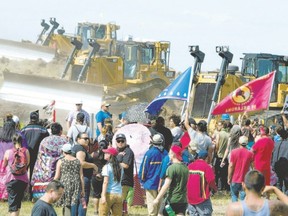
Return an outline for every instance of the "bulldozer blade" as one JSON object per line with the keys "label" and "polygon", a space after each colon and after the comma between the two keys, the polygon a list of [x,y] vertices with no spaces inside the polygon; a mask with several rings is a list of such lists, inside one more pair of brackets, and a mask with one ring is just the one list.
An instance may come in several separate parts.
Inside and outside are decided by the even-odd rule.
{"label": "bulldozer blade", "polygon": [[49,62],[55,58],[55,56],[56,50],[50,47],[46,47],[39,45],[31,43],[12,41],[13,40],[0,39],[0,57],[4,57],[10,59],[17,60],[21,60],[25,59],[34,60],[41,59],[47,62]]}
{"label": "bulldozer blade", "polygon": [[18,74],[7,71],[3,71],[3,75],[4,79],[2,86],[0,89],[0,98],[4,100],[9,101],[33,105],[42,106],[50,103],[50,101],[55,100],[56,104],[55,109],[70,110],[75,107],[75,101],[83,100],[84,109],[90,112],[95,112],[99,109],[102,100],[103,92],[103,86],[101,85],[86,84],[77,82],[45,77],[41,76]]}

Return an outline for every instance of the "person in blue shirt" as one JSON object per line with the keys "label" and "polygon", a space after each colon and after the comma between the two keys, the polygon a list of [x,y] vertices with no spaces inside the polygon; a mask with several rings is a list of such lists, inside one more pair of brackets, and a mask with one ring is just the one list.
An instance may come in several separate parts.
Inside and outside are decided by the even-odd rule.
{"label": "person in blue shirt", "polygon": [[112,118],[112,114],[109,112],[109,108],[111,105],[107,103],[105,102],[106,101],[102,102],[101,106],[101,110],[96,114],[95,118],[97,127],[96,130],[96,136],[97,138],[100,134],[102,129],[103,126],[104,128],[104,120],[107,118]]}
{"label": "person in blue shirt", "polygon": [[168,153],[164,148],[163,145],[164,140],[160,134],[155,134],[152,138],[152,145],[149,150],[145,153],[144,157],[140,166],[139,175],[140,182],[143,187],[145,190],[146,194],[148,215],[157,215],[159,210],[160,204],[156,205],[153,205],[153,200],[157,197],[158,193],[158,188],[160,179],[161,165],[163,162],[163,160]]}

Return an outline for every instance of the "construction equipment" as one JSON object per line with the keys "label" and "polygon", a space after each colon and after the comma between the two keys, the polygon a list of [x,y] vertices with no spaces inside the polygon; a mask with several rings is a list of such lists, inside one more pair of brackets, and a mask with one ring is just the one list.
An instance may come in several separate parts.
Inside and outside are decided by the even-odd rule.
{"label": "construction equipment", "polygon": [[[199,64],[202,64],[204,58],[199,60],[199,52],[202,53],[199,49],[199,46],[190,46],[190,54],[195,58],[195,62],[194,67],[199,68],[196,73],[194,73],[193,83],[191,91],[191,114],[196,120],[205,119],[210,123],[211,117],[211,112],[217,102],[221,100],[231,92],[244,83],[240,76],[235,74],[235,71],[228,70],[229,63],[232,63],[233,54],[229,52],[228,47],[217,46],[216,51],[222,59],[220,71],[205,72],[201,72]],[[204,56],[204,53],[200,55],[200,56]],[[202,96],[205,95],[205,97]]]}
{"label": "construction equipment", "polygon": [[[193,100],[191,100],[192,108],[192,114],[195,119],[206,119],[210,121],[212,117],[210,114],[214,107],[215,103],[219,102],[230,93],[245,83],[257,78],[265,75],[272,71],[276,70],[277,71],[271,96],[269,110],[260,112],[250,113],[255,117],[268,120],[278,114],[283,107],[288,90],[288,58],[285,56],[262,53],[244,53],[244,57],[242,59],[242,67],[240,72],[237,66],[230,66],[228,65],[232,60],[233,55],[229,51],[227,47],[217,47],[217,52],[223,58],[220,72],[202,72],[198,71],[194,76],[191,96]],[[191,46],[190,53],[195,59],[195,53],[199,52],[199,46]],[[196,58],[195,63],[199,60]],[[196,64],[194,68],[199,66]],[[207,95],[204,98],[203,95]]]}
{"label": "construction equipment", "polygon": [[80,48],[83,50],[89,49],[89,45],[86,39],[96,39],[100,46],[100,51],[104,55],[114,55],[116,50],[117,31],[121,28],[117,25],[112,23],[104,24],[85,22],[77,24],[77,29],[75,34],[65,34],[65,30],[63,28],[58,28],[59,24],[55,18],[50,18],[49,23],[45,22],[45,20],[40,21],[43,28],[37,39],[35,44],[30,41],[24,41],[20,42],[2,39],[0,39],[0,57],[3,57],[11,59],[27,59],[36,60],[40,58],[47,62],[49,62],[55,58],[58,59],[66,59],[71,52],[74,47],[71,43],[71,39],[75,38],[84,45]]}
{"label": "construction equipment", "polygon": [[89,39],[88,41],[92,49],[88,54],[84,52],[80,55],[76,56],[71,63],[67,62],[65,69],[61,76],[63,79],[68,71],[67,67],[71,64],[71,72],[68,80],[70,80],[87,83],[100,84],[105,85],[105,99],[107,100],[128,98],[133,99],[137,98],[143,101],[149,101],[159,94],[175,77],[175,71],[169,67],[170,43],[166,41],[150,42],[138,42],[131,39],[127,41],[116,41],[116,56],[104,56],[98,52],[100,52],[100,47],[97,40]]}
{"label": "construction equipment", "polygon": [[55,18],[50,18],[50,23],[52,27],[43,20],[42,19],[41,25],[43,29],[38,38],[35,44],[41,44],[42,46],[46,46],[51,47],[56,50],[58,55],[66,57],[72,52],[73,46],[70,42],[75,38],[84,45],[80,48],[83,50],[89,49],[89,45],[87,39],[95,39],[99,44],[102,52],[104,52],[104,55],[112,55],[116,48],[115,46],[115,42],[117,39],[117,35],[116,31],[121,28],[117,25],[112,23],[104,24],[85,22],[77,24],[77,28],[76,33],[72,35],[66,34],[63,28],[57,30],[57,35],[55,31],[59,26],[59,24]]}
{"label": "construction equipment", "polygon": [[[92,103],[96,101],[107,100],[113,103],[117,99],[117,106],[120,100],[127,105],[127,101],[140,101],[147,102],[154,98],[165,87],[174,79],[176,72],[169,67],[170,49],[170,42],[165,41],[151,42],[138,42],[131,39],[127,41],[118,41],[116,32],[120,27],[114,24],[101,25],[101,24],[82,23],[78,25],[78,31],[79,35],[92,38],[78,40],[77,37],[70,39],[75,47],[72,51],[61,75],[61,79],[49,78],[43,76],[38,76],[15,74],[7,71],[3,72],[4,82],[1,90],[2,98],[13,100],[13,98],[18,101],[32,104],[37,103],[44,94],[46,96],[41,99],[49,101],[41,101],[42,104],[46,104],[52,100],[56,100],[56,106],[65,99],[67,92],[72,97],[81,95],[84,101],[88,100]],[[43,24],[44,29],[42,32],[47,32],[47,26]],[[10,93],[14,97],[7,97]],[[38,94],[32,94],[33,90]],[[54,40],[52,36],[50,42]],[[86,49],[88,44],[90,49]],[[71,64],[71,70],[68,69]],[[62,107],[68,107],[67,104]],[[130,99],[125,101],[124,99]]]}

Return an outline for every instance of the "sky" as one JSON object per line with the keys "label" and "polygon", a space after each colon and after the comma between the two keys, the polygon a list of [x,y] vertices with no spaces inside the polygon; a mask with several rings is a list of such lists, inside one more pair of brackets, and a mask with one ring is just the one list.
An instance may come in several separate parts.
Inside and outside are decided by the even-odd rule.
{"label": "sky", "polygon": [[132,35],[134,39],[145,41],[158,41],[163,40],[171,42],[170,66],[177,71],[185,71],[189,66],[193,66],[194,60],[189,51],[188,45],[199,45],[201,51],[206,54],[202,67],[203,71],[219,69],[221,65],[222,60],[215,50],[215,46],[229,46],[230,51],[234,56],[231,64],[241,67],[241,58],[243,53],[270,53],[282,55],[286,55],[288,46],[287,39],[288,1],[282,0],[269,1],[265,0],[197,0],[144,0],[100,0],[51,0],[47,1],[39,0],[10,0],[2,2],[0,16],[0,38],[19,41],[28,40],[35,42],[42,29],[40,24],[42,19],[49,21],[50,17],[55,17],[59,24],[69,33],[74,33],[78,22],[85,22],[104,23],[113,22],[120,26],[117,39],[125,39],[128,35]]}

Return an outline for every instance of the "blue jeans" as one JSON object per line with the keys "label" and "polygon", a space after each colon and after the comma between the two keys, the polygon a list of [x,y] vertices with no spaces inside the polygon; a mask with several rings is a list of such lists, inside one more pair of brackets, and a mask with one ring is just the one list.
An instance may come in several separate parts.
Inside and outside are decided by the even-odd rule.
{"label": "blue jeans", "polygon": [[[78,199],[78,200],[76,205],[71,206],[71,214],[72,216],[76,215],[81,216],[86,216],[87,210],[87,208],[85,209],[84,210],[80,201],[80,193]],[[84,197],[86,201],[87,206],[88,206],[90,193],[91,189],[91,178],[84,177],[84,193],[85,193]]]}
{"label": "blue jeans", "polygon": [[209,199],[201,203],[196,205],[188,204],[188,215],[191,216],[211,216],[213,211],[212,204],[211,200]]}
{"label": "blue jeans", "polygon": [[231,183],[230,186],[230,190],[231,194],[232,202],[237,202],[238,200],[238,195],[240,199],[240,200],[244,200],[244,199],[246,195],[242,187],[242,184],[240,183]]}

